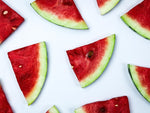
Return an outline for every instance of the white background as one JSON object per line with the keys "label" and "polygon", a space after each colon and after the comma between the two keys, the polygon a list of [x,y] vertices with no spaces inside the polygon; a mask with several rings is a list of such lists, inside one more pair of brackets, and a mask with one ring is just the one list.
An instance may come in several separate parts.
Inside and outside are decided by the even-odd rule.
{"label": "white background", "polygon": [[[84,19],[89,27],[89,30],[75,30],[62,27],[49,22],[41,17],[34,11],[30,5],[33,0],[3,0],[21,15],[25,18],[25,22],[20,26],[18,30],[11,35],[5,42],[0,45],[0,80],[9,102],[11,105],[15,113],[43,113],[47,111],[51,106],[56,105],[61,113],[73,113],[74,109],[91,102],[98,101],[106,100],[115,97],[120,96],[127,95],[129,99],[130,109],[131,113],[150,113],[150,105],[140,94],[137,90],[132,81],[128,72],[127,64],[133,64],[143,66],[150,67],[150,41],[142,37],[133,31],[129,28],[124,23],[120,18],[120,16],[127,12],[130,9],[143,0],[121,0],[119,4],[109,13],[103,16],[101,16],[96,3],[96,0],[74,0]],[[38,98],[32,105],[28,106],[26,101],[21,91],[20,90],[7,55],[7,52],[15,49],[36,43],[41,41],[46,41],[48,53],[48,71],[46,80],[43,88]],[[68,58],[66,54],[66,50],[75,48],[76,47],[93,42],[100,39],[115,33],[116,35],[116,43],[113,55],[107,67],[102,76],[87,88],[81,88],[69,63]]]}

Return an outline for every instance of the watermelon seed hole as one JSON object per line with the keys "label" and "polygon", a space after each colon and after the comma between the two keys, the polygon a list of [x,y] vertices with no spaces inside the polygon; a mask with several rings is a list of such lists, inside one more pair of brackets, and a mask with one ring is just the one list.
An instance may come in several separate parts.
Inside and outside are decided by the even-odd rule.
{"label": "watermelon seed hole", "polygon": [[17,27],[12,27],[12,31],[13,29],[15,32],[16,28]]}
{"label": "watermelon seed hole", "polygon": [[93,56],[94,52],[92,51],[90,51],[87,53],[87,57],[90,58]]}
{"label": "watermelon seed hole", "polygon": [[101,107],[103,108],[100,108],[100,112],[103,113],[107,112],[106,111],[105,107]]}
{"label": "watermelon seed hole", "polygon": [[23,67],[21,66],[23,65],[19,65],[19,68]]}

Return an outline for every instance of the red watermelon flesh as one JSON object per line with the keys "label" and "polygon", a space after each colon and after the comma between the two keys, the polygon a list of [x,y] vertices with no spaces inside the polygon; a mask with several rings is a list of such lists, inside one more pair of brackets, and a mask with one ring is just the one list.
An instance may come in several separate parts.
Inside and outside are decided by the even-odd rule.
{"label": "red watermelon flesh", "polygon": [[106,1],[107,2],[111,0],[97,0],[98,6],[101,7],[104,5],[105,5]]}
{"label": "red watermelon flesh", "polygon": [[15,31],[24,20],[25,19],[18,14],[1,0],[0,1],[0,43],[1,43],[11,34]]}
{"label": "red watermelon flesh", "polygon": [[10,106],[4,93],[1,85],[0,86],[0,113],[13,113],[13,112]]}
{"label": "red watermelon flesh", "polygon": [[[46,76],[47,68],[47,64],[46,47],[45,42],[41,42],[41,43],[34,44],[26,47],[15,50],[12,51],[8,53],[8,55],[12,65],[14,71],[19,85],[24,95],[28,102],[28,104],[31,104],[35,99],[38,95],[42,87]],[[37,90],[39,91],[36,91]]]}
{"label": "red watermelon flesh", "polygon": [[119,97],[113,98],[109,100],[104,101],[100,101],[92,103],[91,103],[84,105],[81,107],[75,110],[75,113],[130,113],[129,104],[127,96],[121,96],[123,97]]}
{"label": "red watermelon flesh", "polygon": [[150,102],[150,68],[138,66],[129,64],[128,66],[129,70],[132,80],[139,91],[146,100]]}
{"label": "red watermelon flesh", "polygon": [[[115,40],[115,35],[112,35],[108,37],[97,41],[93,43],[70,50],[67,51],[67,54],[69,58],[70,63],[81,85],[81,87],[85,87],[92,83],[93,82],[101,75],[108,63],[113,51]],[[99,70],[100,72],[96,71]]]}

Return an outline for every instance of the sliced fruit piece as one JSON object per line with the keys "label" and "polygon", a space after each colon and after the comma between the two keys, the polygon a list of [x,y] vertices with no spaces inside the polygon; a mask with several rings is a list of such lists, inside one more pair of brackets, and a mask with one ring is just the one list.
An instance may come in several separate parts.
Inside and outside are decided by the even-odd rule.
{"label": "sliced fruit piece", "polygon": [[32,1],[31,5],[37,13],[43,17],[44,18],[51,22],[56,24],[62,26],[75,29],[88,29],[88,28],[86,24],[79,12],[73,0],[37,0],[33,2]]}
{"label": "sliced fruit piece", "polygon": [[150,39],[150,13],[149,15],[150,11],[150,4],[149,0],[144,0],[143,2],[136,6],[128,12],[122,16],[121,17],[122,20],[131,28],[139,34],[144,37],[148,39]]}
{"label": "sliced fruit piece", "polygon": [[13,113],[13,112],[8,102],[4,92],[0,83],[0,113]]}
{"label": "sliced fruit piece", "polygon": [[70,63],[80,83],[81,87],[85,87],[89,85],[95,81],[103,72],[107,65],[112,55],[114,49],[115,41],[115,35],[112,35],[108,37],[97,41],[93,43],[83,46],[76,48],[72,50],[68,50],[67,53]]}
{"label": "sliced fruit piece", "polygon": [[111,10],[118,4],[120,0],[97,0],[97,3],[101,13],[101,15],[103,15],[107,13]]}
{"label": "sliced fruit piece", "polygon": [[75,110],[75,113],[130,113],[129,104],[127,96],[121,96],[123,97],[119,97],[113,98],[109,100],[104,101],[100,101],[92,103],[91,103],[84,105],[81,107]]}
{"label": "sliced fruit piece", "polygon": [[0,1],[0,45],[8,36],[9,38],[9,35],[13,33],[19,26],[24,20],[23,17],[22,17],[18,14],[1,0]]}
{"label": "sliced fruit piece", "polygon": [[47,51],[45,42],[41,42],[41,43],[34,44],[29,46],[8,52],[8,55],[10,60],[15,74],[19,85],[28,103],[28,105],[32,104],[38,96],[41,90],[45,80],[47,72]]}
{"label": "sliced fruit piece", "polygon": [[59,113],[59,112],[55,105],[49,109],[46,113]]}
{"label": "sliced fruit piece", "polygon": [[132,80],[133,81],[135,85],[138,90],[146,100],[150,102],[150,68],[142,67],[129,64],[128,65],[129,73],[130,73]]}

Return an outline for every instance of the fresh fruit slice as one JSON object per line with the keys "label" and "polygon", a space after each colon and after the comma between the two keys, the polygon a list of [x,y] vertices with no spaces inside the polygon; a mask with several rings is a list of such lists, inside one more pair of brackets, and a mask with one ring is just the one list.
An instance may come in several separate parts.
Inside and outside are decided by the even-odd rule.
{"label": "fresh fruit slice", "polygon": [[0,113],[13,113],[13,112],[10,106],[4,93],[2,87],[0,83]]}
{"label": "fresh fruit slice", "polygon": [[150,39],[150,13],[149,15],[150,11],[150,4],[149,0],[144,0],[143,2],[138,5],[122,16],[121,17],[124,22],[131,28],[139,34],[144,37],[148,39]]}
{"label": "fresh fruit slice", "polygon": [[88,28],[85,22],[79,12],[73,0],[37,0],[33,2],[32,1],[31,5],[37,13],[49,21],[58,25],[70,28],[77,29],[88,29]]}
{"label": "fresh fruit slice", "polygon": [[0,44],[11,34],[15,31],[24,20],[23,17],[22,17],[18,14],[1,0],[0,1]]}
{"label": "fresh fruit slice", "polygon": [[111,10],[118,4],[120,0],[97,0],[97,3],[101,13],[101,15],[103,15],[107,13]]}
{"label": "fresh fruit slice", "polygon": [[49,109],[46,113],[59,113],[59,112],[55,105]]}
{"label": "fresh fruit slice", "polygon": [[133,81],[135,85],[138,90],[146,100],[150,102],[150,68],[142,67],[128,64],[129,73],[130,73],[132,80]]}
{"label": "fresh fruit slice", "polygon": [[114,47],[115,43],[115,35],[112,35],[108,37],[97,41],[93,43],[83,46],[76,48],[72,50],[68,50],[67,53],[71,65],[80,83],[81,87],[85,87],[89,85],[95,81],[103,72],[107,65],[110,59],[113,52]]}
{"label": "fresh fruit slice", "polygon": [[113,98],[109,100],[104,101],[100,101],[92,103],[91,103],[84,105],[81,107],[75,110],[75,113],[130,113],[129,104],[127,96],[121,96],[123,97],[119,97]]}
{"label": "fresh fruit slice", "polygon": [[47,72],[47,51],[45,42],[41,42],[41,43],[34,44],[26,47],[15,50],[12,51],[8,53],[8,55],[12,65],[14,71],[19,85],[28,103],[28,105],[32,104],[38,96],[41,90],[45,80]]}

